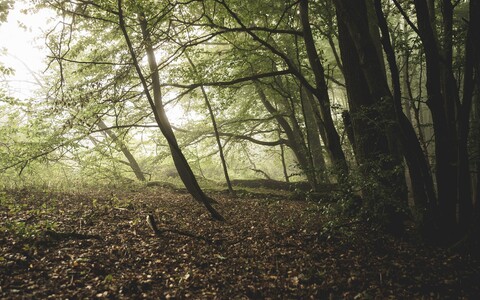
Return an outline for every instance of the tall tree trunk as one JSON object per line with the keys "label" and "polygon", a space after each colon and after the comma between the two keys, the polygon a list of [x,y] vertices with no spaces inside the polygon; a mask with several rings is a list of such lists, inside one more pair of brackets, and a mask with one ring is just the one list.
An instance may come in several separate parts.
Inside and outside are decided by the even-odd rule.
{"label": "tall tree trunk", "polygon": [[102,119],[98,119],[97,126],[105,132],[120,149],[128,161],[130,167],[134,173],[137,179],[141,181],[146,181],[146,179],[141,169],[136,160],[123,141],[119,140],[117,135],[110,129],[108,127],[103,121]]}
{"label": "tall tree trunk", "polygon": [[324,130],[324,142],[332,160],[333,167],[334,167],[339,175],[339,180],[343,182],[348,173],[348,167],[344,153],[341,145],[340,138],[333,122],[331,111],[327,84],[325,78],[324,70],[317,52],[310,24],[308,5],[308,0],[300,0],[300,20],[308,59],[315,78],[315,89],[314,94],[318,101],[320,117],[325,128],[319,128],[319,130]]}
{"label": "tall tree trunk", "polygon": [[[286,182],[288,183],[290,182],[287,167],[286,162],[284,145],[282,144],[280,144],[280,151],[282,167],[283,174]],[[278,133],[279,141],[281,138],[281,129],[279,125],[278,127]]]}
{"label": "tall tree trunk", "polygon": [[192,196],[198,201],[204,204],[204,205],[214,219],[221,220],[225,220],[215,209],[211,204],[213,200],[204,194],[197,181],[188,163],[179,147],[176,139],[163,107],[158,69],[149,33],[147,29],[147,21],[144,14],[140,14],[140,24],[141,28],[151,74],[151,82],[153,90],[153,98],[150,93],[149,86],[140,67],[136,54],[127,31],[122,6],[122,0],[117,0],[118,10],[119,25],[122,32],[137,73],[139,77],[157,123],[168,143],[171,151],[173,160],[181,179]]}
{"label": "tall tree trunk", "polygon": [[299,126],[295,126],[296,120],[292,120],[293,124],[292,127],[289,123],[285,118],[268,100],[262,88],[259,81],[254,81],[255,87],[261,101],[264,106],[267,110],[276,120],[285,133],[288,139],[287,146],[293,151],[302,171],[304,171],[308,181],[313,190],[317,188],[316,180],[309,171],[312,167],[309,162],[308,157],[308,150],[302,137]]}
{"label": "tall tree trunk", "polygon": [[407,116],[404,113],[402,108],[401,93],[400,73],[398,69],[394,50],[391,43],[387,22],[383,13],[380,0],[375,0],[375,8],[377,13],[377,17],[382,35],[381,41],[386,54],[391,76],[393,89],[393,104],[395,108],[395,112],[400,128],[400,139],[404,153],[405,158],[408,166],[412,184],[417,215],[420,219],[420,223],[423,228],[435,228],[434,219],[434,212],[436,208],[436,200],[434,187],[427,160],[422,151],[421,146],[417,138],[413,127]]}
{"label": "tall tree trunk", "polygon": [[[395,112],[394,97],[391,93],[389,88],[382,58],[379,54],[374,40],[379,38],[377,34],[373,36],[369,25],[368,8],[365,1],[350,2],[345,0],[336,0],[340,42],[341,49],[345,58],[344,64],[344,73],[349,75],[345,77],[349,94],[349,98],[353,105],[353,110],[357,109],[360,114],[352,112],[352,122],[361,134],[355,139],[364,175],[372,171],[379,171],[383,175],[372,178],[379,185],[369,191],[369,200],[381,203],[372,203],[373,207],[382,203],[386,208],[386,217],[390,218],[391,224],[387,224],[392,231],[400,231],[404,228],[400,221],[398,209],[407,205],[405,176],[403,172],[399,172],[403,167],[399,144],[400,127]],[[388,200],[379,193],[378,189],[393,192],[392,199]],[[361,128],[354,122],[363,121]],[[398,94],[397,88],[394,95]],[[389,209],[392,205],[394,210]]]}
{"label": "tall tree trunk", "polygon": [[[221,142],[217,124],[214,113],[212,108],[207,94],[204,87],[200,86],[201,91],[205,101],[213,127],[216,140],[219,151],[219,155],[221,160],[223,171],[230,195],[235,195],[230,179],[223,149]],[[197,77],[199,77],[199,74],[195,65],[186,53],[187,59],[192,67]]]}
{"label": "tall tree trunk", "polygon": [[[466,180],[471,178],[468,148],[468,140],[470,131],[471,113],[474,98],[478,99],[479,95],[474,93],[480,91],[480,53],[480,0],[471,0],[469,10],[469,24],[466,38],[463,95],[463,101],[459,104],[457,117],[458,121],[458,184],[459,214],[459,224],[461,232],[466,232],[472,224],[474,216],[472,193],[472,180]],[[477,112],[480,111],[478,107],[479,104],[477,100],[476,107]],[[478,120],[472,122],[478,126]],[[477,173],[477,180],[480,175]]]}
{"label": "tall tree trunk", "polygon": [[307,133],[308,147],[312,159],[313,175],[316,179],[317,183],[324,183],[329,181],[326,175],[326,164],[322,149],[320,138],[320,133],[318,129],[317,124],[314,113],[314,106],[316,106],[312,98],[310,93],[304,91],[303,86],[300,91],[304,109],[304,116]]}
{"label": "tall tree trunk", "polygon": [[351,146],[354,153],[355,158],[358,154],[356,152],[357,146],[355,140],[355,136],[352,121],[351,115],[349,111],[345,109],[342,113],[342,118],[346,134]]}
{"label": "tall tree trunk", "polygon": [[435,151],[436,173],[440,223],[442,227],[442,231],[445,242],[450,242],[454,237],[457,225],[456,218],[458,198],[457,165],[457,144],[452,135],[453,130],[447,116],[450,113],[445,111],[446,107],[450,107],[449,102],[454,100],[447,97],[442,89],[442,83],[440,62],[442,58],[440,55],[440,50],[437,41],[435,32],[431,22],[434,17],[429,12],[428,6],[426,0],[414,0],[420,37],[425,51],[427,74],[427,79],[426,86],[428,95],[427,104],[432,114],[435,142]]}
{"label": "tall tree trunk", "polygon": [[[412,114],[412,110],[413,96],[411,93],[411,88],[409,79],[411,74],[409,74],[410,70],[409,66],[410,60],[410,51],[412,51],[405,46],[402,55],[403,64],[402,75],[402,95],[409,95],[404,97],[404,108],[405,114],[409,122],[413,124]],[[402,43],[407,44],[408,42],[408,32],[406,28],[405,20],[401,20],[401,29],[404,33],[402,36]],[[376,3],[376,8],[378,5]]]}
{"label": "tall tree trunk", "polygon": [[353,132],[356,158],[359,164],[362,164],[369,160],[377,159],[379,154],[388,148],[388,142],[384,132],[378,131],[382,127],[377,125],[381,122],[382,115],[379,110],[375,108],[376,103],[374,98],[371,94],[365,77],[363,73],[354,43],[342,19],[337,18],[338,22],[340,52],[344,66],[345,79],[347,90],[347,97],[350,109],[349,114],[351,121]]}

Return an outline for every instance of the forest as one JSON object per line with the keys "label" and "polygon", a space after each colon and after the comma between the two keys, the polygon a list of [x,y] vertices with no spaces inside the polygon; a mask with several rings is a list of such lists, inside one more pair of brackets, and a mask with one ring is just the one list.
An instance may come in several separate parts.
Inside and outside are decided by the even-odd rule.
{"label": "forest", "polygon": [[[475,299],[480,293],[480,0],[287,0],[283,1],[217,0],[0,0],[0,26],[35,34],[35,42],[24,42],[20,47],[40,64],[40,69],[8,52],[16,33],[0,39],[0,299],[142,299]],[[14,57],[27,71],[27,78],[12,79],[21,72],[6,57]]]}

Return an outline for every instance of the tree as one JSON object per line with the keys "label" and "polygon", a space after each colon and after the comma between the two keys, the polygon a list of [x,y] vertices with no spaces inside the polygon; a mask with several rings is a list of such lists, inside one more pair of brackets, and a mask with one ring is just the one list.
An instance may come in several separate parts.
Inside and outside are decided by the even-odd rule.
{"label": "tree", "polygon": [[[397,144],[398,130],[398,124],[394,111],[393,97],[388,86],[382,54],[377,45],[379,41],[378,31],[375,27],[375,19],[369,18],[369,12],[372,8],[364,1],[358,1],[354,4],[339,0],[335,2],[337,8],[339,35],[339,42],[353,128],[356,159],[360,165],[362,175],[374,181],[373,187],[367,187],[364,195],[370,208],[381,207],[380,213],[386,214],[386,220],[393,231],[400,231],[402,224],[394,224],[396,220],[402,220],[395,216],[406,207],[404,175]],[[392,199],[385,199],[387,191],[392,193]]]}
{"label": "tree", "polygon": [[[472,72],[475,67],[472,53],[474,47],[470,38],[462,39],[459,33],[468,28],[468,36],[474,35],[477,30],[472,21],[466,26],[454,23],[455,7],[450,1],[440,2],[442,24],[441,31],[433,24],[437,18],[437,9],[429,1],[414,1],[418,29],[395,0],[396,7],[422,41],[422,47],[426,60],[426,73],[427,104],[432,115],[435,140],[435,159],[436,195],[426,159],[423,155],[421,146],[411,124],[402,111],[400,77],[395,51],[390,38],[390,30],[380,1],[375,1],[375,9],[382,40],[366,24],[370,2],[366,1],[355,2],[355,7],[340,0],[334,1],[341,19],[353,40],[348,45],[348,40],[340,38],[344,42],[343,50],[351,51],[353,44],[358,54],[360,64],[343,61],[344,72],[348,77],[348,68],[357,64],[361,69],[368,87],[364,94],[385,101],[389,110],[379,116],[381,120],[387,120],[393,127],[393,135],[386,137],[391,141],[396,138],[401,142],[402,154],[405,158],[410,171],[416,202],[416,207],[420,212],[423,219],[430,223],[430,235],[432,229],[439,226],[443,236],[438,238],[448,242],[453,240],[456,232],[464,232],[471,225],[472,203],[469,180],[468,162],[467,139],[472,98],[473,79]],[[466,42],[465,68],[458,68],[464,75],[457,77],[453,69],[454,61],[462,60],[461,56],[454,57],[452,48],[455,37],[460,42]],[[387,59],[393,92],[391,93],[387,81],[387,76],[382,67],[383,59],[376,49],[375,43],[380,40]],[[470,14],[476,14],[478,9],[473,0],[470,4]],[[464,91],[456,83],[464,78]],[[348,81],[359,80],[357,76],[346,81],[348,90]],[[341,37],[342,35],[342,24],[338,24]],[[355,86],[362,88],[362,84],[358,82]]]}
{"label": "tree", "polygon": [[113,142],[117,144],[121,151],[124,155],[128,162],[129,167],[130,167],[139,181],[147,181],[137,161],[128,148],[108,126],[104,123],[102,119],[98,119],[97,125],[101,130],[105,132],[105,134],[111,138]]}
{"label": "tree", "polygon": [[146,17],[144,13],[140,12],[139,17],[139,21],[146,53],[151,74],[151,82],[153,89],[153,98],[150,93],[150,89],[141,69],[135,52],[128,33],[124,17],[124,12],[122,6],[122,0],[117,0],[119,25],[124,37],[135,68],[140,79],[145,93],[157,123],[160,129],[167,140],[172,153],[173,159],[178,172],[187,189],[195,199],[203,203],[207,210],[211,213],[212,217],[218,220],[223,220],[223,218],[211,205],[212,199],[206,196],[200,187],[188,163],[179,147],[174,134],[163,107],[160,85],[160,81],[157,64],[150,36],[148,29],[148,25]]}
{"label": "tree", "polygon": [[[214,131],[216,141],[218,146],[220,159],[221,159],[222,166],[225,178],[228,188],[230,195],[234,195],[235,193],[232,186],[229,175],[222,144],[221,143],[220,137],[216,120],[213,112],[212,107],[205,89],[203,86],[200,86],[201,91],[203,96],[205,100],[205,103],[208,109]],[[199,76],[197,69],[195,65],[191,59],[187,55],[187,59],[192,67],[195,74]]]}
{"label": "tree", "polygon": [[[195,157],[209,157],[219,153],[225,178],[229,178],[227,164],[237,163],[234,148],[245,152],[245,164],[257,169],[252,153],[261,151],[251,145],[267,146],[281,162],[283,177],[289,178],[285,157],[292,156],[314,190],[330,179],[324,175],[329,167],[335,171],[335,180],[351,192],[351,184],[362,189],[366,212],[385,219],[392,230],[401,230],[404,213],[410,208],[406,195],[404,169],[408,168],[414,203],[412,207],[419,225],[427,235],[436,230],[453,240],[457,233],[467,233],[475,222],[477,203],[472,195],[478,188],[471,185],[473,164],[472,145],[477,145],[473,138],[474,104],[478,97],[478,31],[478,1],[435,1],[416,0],[409,6],[403,2],[325,0],[319,1],[264,2],[215,0],[179,2],[118,1],[84,2],[45,0],[44,3],[62,10],[65,19],[49,36],[49,43],[59,76],[50,93],[60,107],[68,108],[67,126],[80,135],[91,132],[99,117],[109,123],[115,117],[115,128],[147,128],[153,122],[161,129],[181,178],[191,194],[219,218],[200,187],[185,157],[195,147]],[[175,127],[170,124],[165,108],[173,102],[194,109],[199,117],[186,125]],[[345,152],[344,135],[348,136],[354,151],[349,157]],[[434,139],[429,142],[429,115]],[[339,121],[341,109],[345,109],[343,126]],[[360,174],[355,184],[353,174],[358,170]]]}
{"label": "tree", "polygon": [[[104,115],[106,111],[115,109],[118,104],[134,100],[135,104],[142,96],[146,96],[151,110],[147,115],[152,115],[167,141],[172,152],[172,156],[181,178],[189,191],[195,199],[203,203],[215,219],[222,220],[223,218],[211,205],[212,199],[206,196],[198,184],[188,163],[179,147],[163,107],[159,73],[152,42],[147,15],[142,11],[147,8],[130,3],[123,8],[122,1],[95,3],[85,3],[45,1],[46,5],[59,9],[62,13],[64,20],[57,35],[50,33],[52,57],[58,64],[59,79],[55,93],[61,102],[73,104],[79,114],[84,116],[84,120],[90,127],[97,122],[98,116]],[[88,46],[84,42],[92,36],[77,35],[75,30],[97,31],[99,34],[97,38],[109,44],[110,48],[105,50],[100,50],[96,40]],[[80,84],[73,82],[68,68],[72,65],[81,72],[89,69],[94,72],[88,74]],[[138,57],[139,50],[132,43],[139,39],[148,62],[149,74],[145,75]],[[164,7],[166,12],[172,10],[176,6],[168,4]],[[129,31],[132,27],[137,30],[132,39]],[[85,101],[80,107],[77,106],[76,99]],[[160,17],[154,20],[154,25],[164,20]],[[71,91],[76,89],[80,92],[72,95]],[[135,83],[132,71],[138,76]],[[85,110],[85,105],[91,105],[91,109]],[[142,88],[142,92],[137,91],[139,84]],[[132,22],[129,16],[135,16]],[[67,84],[72,83],[73,90]],[[91,60],[85,60],[86,56]],[[124,86],[130,84],[130,88]],[[59,38],[54,40],[55,35]]]}
{"label": "tree", "polygon": [[[190,23],[206,30],[216,30],[211,34],[212,38],[223,35],[232,47],[229,53],[235,53],[234,58],[240,57],[249,63],[247,70],[240,68],[240,76],[247,72],[257,74],[263,72],[271,75],[273,80],[261,82],[255,75],[251,77],[245,76],[244,79],[255,79],[255,89],[266,110],[273,116],[285,133],[288,139],[288,145],[294,153],[300,166],[315,190],[317,181],[326,179],[320,175],[325,173],[323,154],[319,145],[318,138],[320,134],[325,143],[325,147],[331,163],[342,177],[346,175],[348,170],[338,134],[335,128],[331,115],[326,83],[322,69],[317,73],[319,87],[315,87],[309,83],[308,77],[313,74],[310,69],[302,74],[303,62],[297,58],[304,56],[305,51],[303,45],[299,48],[298,37],[302,37],[303,33],[298,30],[299,21],[293,10],[295,3],[288,3],[269,6],[259,4],[254,15],[244,13],[247,9],[241,5],[219,1],[213,1],[214,8],[211,12],[205,3],[201,15],[205,17],[204,23],[202,17],[194,23]],[[294,76],[273,77],[274,73],[290,73]],[[310,57],[316,56],[314,46],[312,47],[309,39],[309,48],[313,50]],[[232,62],[227,62],[223,67],[232,69]],[[272,90],[274,97],[269,96],[267,90]],[[270,28],[271,24],[277,22],[276,28]],[[316,68],[318,64],[318,59],[313,58]],[[300,128],[299,124],[306,127],[306,131]],[[241,34],[230,36],[232,32]],[[219,55],[225,52],[224,46]],[[244,24],[255,24],[248,27]],[[310,142],[317,145],[311,147]],[[309,18],[307,13],[303,18]],[[323,104],[319,105],[319,98]],[[269,16],[264,19],[260,16]],[[294,18],[295,22],[288,21]],[[292,92],[293,87],[297,92]],[[224,9],[220,10],[216,5]],[[283,18],[289,14],[289,18]]]}

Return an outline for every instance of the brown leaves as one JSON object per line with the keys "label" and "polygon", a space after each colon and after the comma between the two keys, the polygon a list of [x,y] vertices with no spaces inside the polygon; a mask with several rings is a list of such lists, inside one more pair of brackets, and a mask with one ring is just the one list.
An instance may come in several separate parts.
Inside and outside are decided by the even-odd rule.
{"label": "brown leaves", "polygon": [[[342,298],[353,299],[376,298],[419,298],[440,295],[447,297],[468,297],[478,294],[479,266],[478,262],[380,235],[360,226],[354,234],[347,237],[332,232],[332,238],[327,241],[315,231],[321,227],[322,220],[308,202],[243,198],[231,199],[216,195],[220,203],[217,207],[228,220],[223,223],[211,221],[209,216],[200,205],[192,201],[187,194],[176,193],[162,189],[149,189],[144,191],[115,194],[99,193],[41,195],[22,192],[15,200],[19,209],[11,209],[5,202],[0,205],[1,229],[12,220],[34,220],[38,224],[56,223],[54,230],[43,227],[30,228],[35,235],[18,235],[14,229],[2,230],[0,237],[0,298],[32,297],[37,298],[190,298],[194,299],[267,298]],[[150,213],[155,216],[160,234],[155,236],[144,219]],[[44,202],[60,213],[40,208]]]}

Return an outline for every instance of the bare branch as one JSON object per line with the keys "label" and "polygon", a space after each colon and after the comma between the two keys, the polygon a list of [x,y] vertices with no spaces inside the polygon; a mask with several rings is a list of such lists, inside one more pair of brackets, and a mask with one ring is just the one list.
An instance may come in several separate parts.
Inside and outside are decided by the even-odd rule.
{"label": "bare branch", "polygon": [[232,85],[244,82],[256,80],[264,78],[284,75],[291,74],[291,70],[281,70],[283,71],[278,71],[266,73],[258,74],[246,77],[240,78],[235,79],[230,81],[221,81],[202,83],[196,83],[187,85],[183,84],[169,83],[160,85],[163,87],[176,87],[181,88],[192,89],[203,86],[225,86]]}
{"label": "bare branch", "polygon": [[397,8],[405,20],[418,36],[421,36],[419,30],[411,20],[408,15],[405,11],[401,6],[398,0],[393,0],[394,3]]}
{"label": "bare branch", "polygon": [[115,63],[109,62],[89,61],[81,61],[70,59],[64,57],[48,56],[47,57],[47,58],[55,60],[61,60],[73,63],[83,64],[102,65],[122,66],[133,65],[132,63]]}

